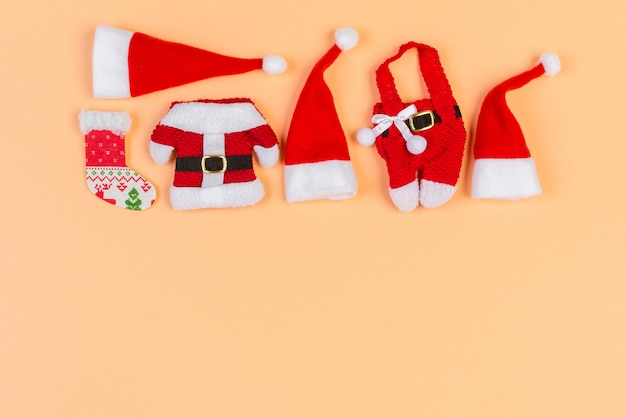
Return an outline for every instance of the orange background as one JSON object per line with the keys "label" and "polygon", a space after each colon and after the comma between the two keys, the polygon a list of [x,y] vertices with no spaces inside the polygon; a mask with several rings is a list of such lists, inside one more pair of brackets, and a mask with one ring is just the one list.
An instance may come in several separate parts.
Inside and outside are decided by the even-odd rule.
{"label": "orange background", "polygon": [[[626,417],[626,222],[623,118],[626,113],[625,3],[621,0],[504,2],[492,0],[423,2],[231,0],[227,1],[1,1],[0,11],[1,56],[0,175],[0,418],[320,417],[476,417]],[[456,196],[441,208],[401,213],[389,201],[384,164],[373,149],[359,146],[354,133],[369,122],[371,105],[377,100],[373,71],[408,39],[436,46],[471,133],[483,95],[495,84],[534,65],[541,51],[558,51],[564,68],[556,78],[543,77],[511,95],[509,102],[523,128],[545,192],[542,196],[518,202],[476,201],[470,198],[470,141]],[[153,164],[148,152],[149,135],[173,99],[251,97],[283,139],[301,87],[313,63],[331,46],[333,30],[348,24],[361,33],[360,45],[340,57],[327,75],[348,140],[359,184],[358,196],[350,200],[285,203],[282,166],[256,170],[268,193],[261,203],[251,208],[176,212],[170,207],[168,192],[174,167]],[[105,100],[92,98],[90,54],[95,25],[108,24],[240,57],[277,53],[288,58],[289,70],[276,78],[257,72],[205,81],[128,100]],[[128,163],[158,186],[159,196],[154,208],[138,213],[115,208],[90,195],[84,181],[83,139],[76,116],[83,109],[129,111],[134,122],[127,138]],[[395,68],[399,89],[406,98],[423,97],[423,88],[414,73],[412,56]]]}

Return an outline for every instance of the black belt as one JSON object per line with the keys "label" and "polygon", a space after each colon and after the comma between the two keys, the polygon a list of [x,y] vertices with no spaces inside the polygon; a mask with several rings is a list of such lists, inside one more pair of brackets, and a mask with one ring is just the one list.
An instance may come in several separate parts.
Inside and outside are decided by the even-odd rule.
{"label": "black belt", "polygon": [[222,155],[209,155],[201,157],[176,157],[176,171],[183,172],[196,172],[200,171],[206,173],[212,174],[217,173],[222,173],[226,171],[252,169],[252,155],[246,155],[224,156]]}
{"label": "black belt", "polygon": [[405,122],[412,132],[418,132],[432,128],[436,123],[441,123],[441,119],[436,112],[432,111],[423,111],[415,114],[408,118]]}
{"label": "black belt", "polygon": [[[436,124],[441,123],[441,119],[438,114],[434,111],[423,111],[411,116],[409,119],[408,118],[405,122],[407,126],[413,132],[418,132],[432,128]],[[462,117],[460,109],[458,105],[454,105],[455,116],[457,119]],[[387,130],[382,133],[382,137],[387,137],[389,133]]]}

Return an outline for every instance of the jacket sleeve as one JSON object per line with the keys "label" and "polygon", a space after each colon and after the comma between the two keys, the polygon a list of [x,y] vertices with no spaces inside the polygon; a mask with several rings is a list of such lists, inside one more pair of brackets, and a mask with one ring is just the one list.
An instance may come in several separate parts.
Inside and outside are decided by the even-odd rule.
{"label": "jacket sleeve", "polygon": [[279,156],[278,138],[275,133],[265,120],[265,123],[250,130],[249,133],[252,139],[253,144],[253,149],[256,154],[260,164],[264,167],[272,167],[277,163]]}
{"label": "jacket sleeve", "polygon": [[152,132],[150,144],[150,153],[153,160],[159,164],[165,164],[170,158],[174,149],[177,148],[179,139],[183,135],[183,131],[179,130],[179,129],[159,124]]}
{"label": "jacket sleeve", "polygon": [[257,145],[253,145],[253,149],[256,154],[260,164],[264,167],[272,167],[277,163],[279,154],[278,140],[275,134],[267,124],[254,129]]}

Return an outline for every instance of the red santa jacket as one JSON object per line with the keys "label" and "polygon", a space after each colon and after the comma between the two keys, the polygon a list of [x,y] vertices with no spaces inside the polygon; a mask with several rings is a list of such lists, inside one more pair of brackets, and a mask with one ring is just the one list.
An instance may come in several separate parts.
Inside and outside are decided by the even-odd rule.
{"label": "red santa jacket", "polygon": [[164,163],[168,161],[173,151],[176,150],[176,169],[172,189],[171,200],[174,207],[184,209],[207,207],[242,206],[256,203],[264,195],[263,189],[254,172],[251,152],[254,150],[262,166],[273,166],[278,158],[278,140],[274,132],[260,113],[249,99],[227,99],[225,100],[201,100],[190,102],[174,102],[169,111],[152,132],[150,147],[152,157],[158,163]]}

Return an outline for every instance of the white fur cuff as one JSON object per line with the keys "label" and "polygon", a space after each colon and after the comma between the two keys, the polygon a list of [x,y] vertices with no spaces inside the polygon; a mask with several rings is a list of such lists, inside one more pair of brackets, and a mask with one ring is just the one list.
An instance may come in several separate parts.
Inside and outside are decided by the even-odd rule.
{"label": "white fur cuff", "polygon": [[94,130],[107,130],[117,134],[126,134],[130,129],[131,120],[128,112],[112,112],[100,111],[82,110],[79,114],[80,129],[85,134],[86,134]]}
{"label": "white fur cuff", "polygon": [[541,194],[542,190],[537,177],[535,164],[533,158],[499,159],[495,159],[485,158],[476,160],[474,165],[472,183],[472,197],[478,199],[492,199],[513,200],[530,197]]}
{"label": "white fur cuff", "polygon": [[356,177],[352,165],[350,161],[332,160],[320,162],[289,165],[285,165],[285,175],[286,197],[288,202],[325,199],[337,200],[350,198],[356,195],[357,187]]}
{"label": "white fur cuff", "polygon": [[164,164],[168,162],[173,152],[174,148],[171,146],[166,145],[157,143],[151,140],[149,144],[149,149],[151,157],[158,164]]}
{"label": "white fur cuff", "polygon": [[253,148],[262,167],[273,167],[278,161],[279,153],[278,144],[271,147],[267,148],[262,147],[257,145],[253,147]]}
{"label": "white fur cuff", "polygon": [[126,98],[131,96],[128,63],[128,56],[130,43],[134,33],[124,30],[112,27],[102,25],[97,27],[95,35],[92,56],[93,88],[94,97],[99,98]]}

